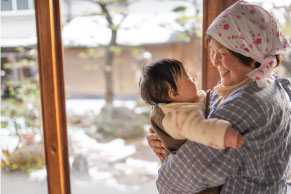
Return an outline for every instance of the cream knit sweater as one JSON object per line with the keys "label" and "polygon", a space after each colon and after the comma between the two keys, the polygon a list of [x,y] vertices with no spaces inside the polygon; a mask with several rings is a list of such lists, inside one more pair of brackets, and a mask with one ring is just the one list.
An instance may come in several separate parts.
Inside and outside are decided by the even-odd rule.
{"label": "cream knit sweater", "polygon": [[224,138],[226,130],[230,125],[229,121],[214,119],[205,119],[205,92],[200,90],[200,97],[198,102],[194,103],[172,103],[166,104],[162,103],[158,105],[162,110],[165,115],[162,121],[163,127],[169,135],[175,139],[187,139],[218,149],[225,149]]}

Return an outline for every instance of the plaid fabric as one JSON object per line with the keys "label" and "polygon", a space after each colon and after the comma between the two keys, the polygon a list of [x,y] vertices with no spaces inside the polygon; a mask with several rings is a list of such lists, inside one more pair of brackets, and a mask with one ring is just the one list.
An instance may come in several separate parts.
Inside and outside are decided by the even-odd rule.
{"label": "plaid fabric", "polygon": [[282,86],[283,81],[279,84],[278,78],[267,88],[258,88],[255,82],[240,88],[231,94],[220,106],[215,107],[220,98],[213,90],[210,105],[210,112],[209,117],[227,120],[231,122],[233,127],[246,137],[243,147],[237,150],[229,148],[223,150],[219,150],[204,146],[194,142],[188,141],[177,151],[170,154],[160,168],[157,182],[157,187],[160,194],[193,194],[208,187],[223,185],[221,192],[223,194],[282,194],[287,192],[287,186],[286,184],[288,163],[290,159],[291,149],[291,135],[290,98],[288,99]]}

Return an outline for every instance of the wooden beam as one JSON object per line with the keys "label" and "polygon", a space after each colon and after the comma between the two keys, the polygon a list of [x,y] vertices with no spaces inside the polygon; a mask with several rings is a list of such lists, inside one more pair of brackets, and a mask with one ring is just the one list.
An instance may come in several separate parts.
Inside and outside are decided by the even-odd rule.
{"label": "wooden beam", "polygon": [[202,60],[202,89],[206,90],[208,89],[212,89],[217,83],[219,79],[219,75],[217,70],[211,63],[209,57],[209,55],[204,42],[206,33],[205,33],[208,27],[217,16],[224,10],[237,1],[238,0],[203,0],[203,39]]}
{"label": "wooden beam", "polygon": [[38,53],[38,59],[40,83],[42,110],[42,114],[44,134],[44,141],[47,173],[48,189],[49,194],[70,194],[70,181],[68,155],[67,133],[64,88],[63,63],[63,49],[61,35],[61,25],[60,0],[35,0],[35,7],[37,31]]}

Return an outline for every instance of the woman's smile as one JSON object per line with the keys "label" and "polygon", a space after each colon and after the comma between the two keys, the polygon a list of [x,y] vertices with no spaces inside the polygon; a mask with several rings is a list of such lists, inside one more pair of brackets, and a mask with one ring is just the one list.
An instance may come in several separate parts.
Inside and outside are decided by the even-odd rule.
{"label": "woman's smile", "polygon": [[230,72],[230,70],[225,70],[223,71],[219,71],[220,76],[223,77],[227,76]]}
{"label": "woman's smile", "polygon": [[218,68],[219,73],[221,80],[221,84],[224,86],[228,86],[236,84],[242,81],[246,78],[248,73],[252,70],[253,70],[253,67],[251,67],[247,66],[236,57],[225,47],[220,43],[214,39],[212,38],[209,43],[211,60],[214,66]]}

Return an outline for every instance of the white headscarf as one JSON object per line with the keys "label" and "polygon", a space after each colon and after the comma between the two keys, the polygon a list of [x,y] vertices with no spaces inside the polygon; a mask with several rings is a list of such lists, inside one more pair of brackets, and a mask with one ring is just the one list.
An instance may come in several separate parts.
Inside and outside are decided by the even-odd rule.
{"label": "white headscarf", "polygon": [[256,81],[259,87],[266,87],[267,85],[266,78],[271,78],[273,69],[276,67],[277,63],[275,55],[284,54],[291,50],[291,46],[289,40],[282,34],[274,17],[262,7],[248,3],[242,0],[240,0],[221,13],[212,23],[207,30],[206,33],[210,35],[224,46],[233,51],[253,59],[261,63],[261,67],[253,69],[247,76]]}

